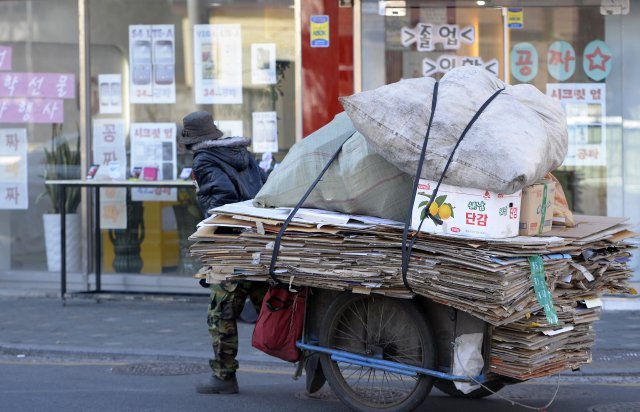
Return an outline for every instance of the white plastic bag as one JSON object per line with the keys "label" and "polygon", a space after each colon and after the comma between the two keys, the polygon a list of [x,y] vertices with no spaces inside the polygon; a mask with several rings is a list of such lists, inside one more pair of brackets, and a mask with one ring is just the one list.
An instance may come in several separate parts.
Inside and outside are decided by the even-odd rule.
{"label": "white plastic bag", "polygon": [[[479,375],[482,371],[484,364],[484,360],[482,356],[482,352],[483,333],[472,333],[458,336],[455,341],[454,352],[453,375],[467,376],[474,377]],[[479,384],[454,381],[455,388],[466,394],[480,388]]]}

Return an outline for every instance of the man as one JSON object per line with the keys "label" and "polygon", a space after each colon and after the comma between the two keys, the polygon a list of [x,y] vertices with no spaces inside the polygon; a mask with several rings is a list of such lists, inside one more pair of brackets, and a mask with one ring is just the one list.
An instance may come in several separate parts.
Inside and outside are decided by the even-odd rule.
{"label": "man", "polygon": [[[180,140],[188,149],[194,151],[193,174],[197,184],[197,198],[204,215],[211,209],[226,204],[252,199],[260,189],[266,179],[247,147],[250,143],[250,139],[245,137],[226,137],[213,123],[213,118],[208,112],[200,111],[187,115],[183,120],[183,131]],[[238,339],[236,319],[239,317],[248,295],[259,312],[262,299],[267,289],[267,284],[247,281],[239,282],[224,282],[220,284],[208,284],[202,280],[201,284],[210,289],[210,303],[207,320],[213,348],[214,356],[209,362],[213,372],[209,379],[197,385],[197,392],[209,394],[230,394],[239,392],[235,374],[239,366],[236,359],[238,348]]]}

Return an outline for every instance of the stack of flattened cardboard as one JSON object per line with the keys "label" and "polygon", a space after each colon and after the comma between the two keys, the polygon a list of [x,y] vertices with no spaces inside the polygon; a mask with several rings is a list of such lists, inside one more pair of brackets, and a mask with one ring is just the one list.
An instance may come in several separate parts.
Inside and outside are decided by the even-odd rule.
{"label": "stack of flattened cardboard", "polygon": [[[521,379],[549,375],[590,361],[590,348],[595,340],[591,323],[597,319],[598,296],[604,292],[624,293],[629,291],[626,281],[631,275],[628,265],[630,245],[624,241],[634,236],[622,219],[585,216],[576,216],[577,228],[551,231],[543,237],[518,237],[495,240],[470,238],[420,233],[415,242],[407,275],[411,291],[405,288],[401,275],[403,223],[364,216],[356,216],[318,210],[300,209],[283,235],[274,273],[282,282],[328,289],[349,290],[358,293],[380,293],[395,297],[408,298],[418,294],[469,313],[493,325],[490,366],[495,373]],[[247,279],[258,281],[267,281],[276,236],[291,209],[265,209],[252,207],[250,201],[214,208],[215,215],[203,221],[191,238],[195,242],[190,250],[204,262],[201,274],[210,282]],[[552,294],[559,323],[550,325],[534,290],[529,256],[543,256],[545,285]]]}
{"label": "stack of flattened cardboard", "polygon": [[511,329],[510,325],[498,328],[492,333],[492,340],[490,370],[497,374],[523,380],[546,376],[570,369],[574,369],[591,361],[591,349],[595,340],[595,335],[592,325],[588,324],[568,325],[562,328],[539,333],[524,333],[520,331]]}
{"label": "stack of flattened cardboard", "polygon": [[[528,254],[551,255],[545,269],[549,279],[554,279],[568,270],[570,255],[552,254],[551,250],[567,243],[561,238],[516,238],[490,241],[460,237],[420,234],[413,249],[407,277],[411,292],[404,287],[401,274],[402,256],[402,224],[394,221],[315,210],[301,209],[283,237],[276,265],[276,274],[286,283],[293,277],[294,284],[367,293],[379,293],[400,297],[409,297],[417,293],[468,312],[495,325],[504,324],[519,316],[522,309],[534,310],[540,307],[531,291],[530,272],[523,250]],[[289,211],[255,208],[244,202],[215,209],[216,215],[205,221],[191,239],[199,241],[190,250],[204,262],[206,275],[211,282],[233,279],[266,280],[276,235]]]}
{"label": "stack of flattened cardboard", "polygon": [[[399,230],[391,230],[387,227],[361,223],[346,222],[322,226],[298,218],[288,229],[281,243],[275,272],[280,280],[298,285],[340,290],[351,290],[368,293],[372,291],[399,297],[410,297],[414,295],[404,287],[400,273],[401,262],[400,241],[388,235]],[[204,264],[203,270],[209,282],[217,282],[229,279],[267,280],[276,235],[287,215],[283,214],[283,220],[273,220],[270,215],[273,211],[263,214],[268,209],[256,209],[248,214],[236,214],[232,206],[225,206],[225,211],[217,210],[217,215],[205,220],[190,239],[198,241],[191,248],[192,255],[198,256]],[[423,275],[433,270],[434,262],[423,260],[419,266],[415,257],[411,270]]]}
{"label": "stack of flattened cardboard", "polygon": [[555,234],[562,234],[572,242],[568,246],[573,256],[568,272],[556,280],[553,301],[558,317],[558,324],[553,325],[549,323],[543,311],[528,312],[525,317],[509,324],[494,328],[492,335],[491,352],[491,370],[495,373],[523,380],[548,375],[569,369],[573,369],[591,361],[591,348],[596,340],[592,324],[598,317],[602,303],[598,296],[604,293],[626,293],[630,291],[626,282],[631,274],[627,263],[630,258],[629,245],[621,241],[635,235],[622,224],[624,219],[583,216],[576,216],[577,228],[554,230]]}

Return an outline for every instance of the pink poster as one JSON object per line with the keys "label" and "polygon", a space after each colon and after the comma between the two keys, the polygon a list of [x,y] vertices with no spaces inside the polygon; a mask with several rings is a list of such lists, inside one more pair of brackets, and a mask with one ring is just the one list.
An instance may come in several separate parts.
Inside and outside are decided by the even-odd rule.
{"label": "pink poster", "polygon": [[71,99],[75,98],[75,75],[67,73],[24,73],[8,72],[0,75],[1,80],[0,87],[0,97],[35,97],[44,98]]}
{"label": "pink poster", "polygon": [[12,69],[12,49],[10,46],[6,46],[0,45],[0,71],[7,71]]}
{"label": "pink poster", "polygon": [[15,98],[0,98],[0,123],[64,123],[64,119],[63,100],[57,99],[37,99]]}
{"label": "pink poster", "polygon": [[28,209],[28,169],[27,158],[28,146],[26,129],[22,128],[12,129],[0,129],[0,209]]}

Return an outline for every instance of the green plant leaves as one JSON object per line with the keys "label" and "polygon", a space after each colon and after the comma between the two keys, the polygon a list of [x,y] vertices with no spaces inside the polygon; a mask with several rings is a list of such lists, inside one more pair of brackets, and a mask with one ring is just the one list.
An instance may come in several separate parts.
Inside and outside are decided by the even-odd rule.
{"label": "green plant leaves", "polygon": [[[69,142],[62,133],[62,124],[54,124],[52,127],[52,146],[50,150],[44,148],[44,180],[76,180],[80,178],[80,141],[79,136],[75,136],[76,144],[75,150],[72,150]],[[60,198],[62,195],[62,188],[58,185],[45,185],[45,192],[41,193],[35,200],[40,201],[45,195],[51,198],[53,213],[61,213],[60,202]],[[80,192],[80,188],[76,187],[68,187],[65,191],[64,208],[67,213],[75,213],[81,200]]]}

